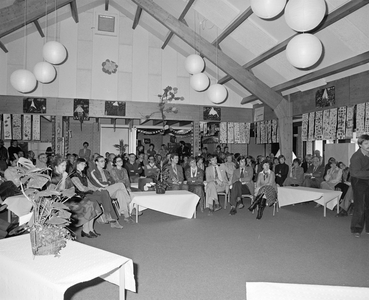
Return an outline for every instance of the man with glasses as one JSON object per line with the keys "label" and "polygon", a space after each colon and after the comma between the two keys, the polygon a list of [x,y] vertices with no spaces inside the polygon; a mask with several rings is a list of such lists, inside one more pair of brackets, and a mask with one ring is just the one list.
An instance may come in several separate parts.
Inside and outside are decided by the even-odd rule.
{"label": "man with glasses", "polygon": [[141,175],[142,175],[143,171],[143,169],[140,164],[136,162],[136,156],[134,153],[130,153],[129,156],[129,161],[125,163],[124,167],[127,171],[130,178],[130,182],[133,183],[138,183],[138,180]]}
{"label": "man with glasses", "polygon": [[159,169],[155,163],[155,159],[154,155],[149,155],[148,160],[148,164],[146,164],[144,168],[144,172],[146,177],[156,179],[158,175],[159,171]]}
{"label": "man with glasses", "polygon": [[105,160],[103,156],[98,156],[95,160],[95,166],[90,173],[90,178],[93,185],[99,188],[103,188],[103,189],[107,190],[111,198],[116,198],[119,204],[120,211],[119,213],[124,215],[124,221],[129,222],[134,222],[130,219],[129,208],[129,203],[131,202],[131,198],[127,191],[126,187],[122,182],[116,183],[115,181],[108,171],[104,169],[105,165]]}

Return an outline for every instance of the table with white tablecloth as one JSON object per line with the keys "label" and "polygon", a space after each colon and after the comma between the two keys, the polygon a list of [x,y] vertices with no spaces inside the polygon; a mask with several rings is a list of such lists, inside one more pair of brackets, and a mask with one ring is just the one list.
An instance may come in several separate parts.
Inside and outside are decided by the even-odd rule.
{"label": "table with white tablecloth", "polygon": [[30,234],[28,234],[0,240],[0,280],[1,284],[0,295],[0,299],[5,300],[21,300],[25,299],[50,300],[63,300],[65,291],[70,287],[79,283],[89,281],[95,278],[100,277],[110,282],[119,286],[119,300],[125,299],[125,289],[135,292],[136,288],[133,270],[133,263],[131,259],[99,249],[74,241],[68,241],[67,246],[61,250],[59,258],[52,255],[38,256],[33,256],[31,248]]}
{"label": "table with white tablecloth", "polygon": [[[186,218],[196,217],[196,207],[198,202],[200,198],[195,194],[188,191],[182,190],[176,190],[172,191],[166,191],[165,194],[158,194],[154,191],[140,192],[132,192],[131,194],[132,200],[131,204],[131,208],[135,207],[138,211],[142,207],[154,210],[168,214]],[[136,222],[138,222],[138,215],[136,212]]]}
{"label": "table with white tablecloth", "polygon": [[326,216],[326,208],[333,210],[336,205],[338,214],[339,210],[339,202],[342,192],[338,191],[329,190],[303,187],[295,187],[287,186],[285,187],[278,187],[278,197],[279,207],[310,201],[314,201],[320,204],[324,207],[324,216]]}

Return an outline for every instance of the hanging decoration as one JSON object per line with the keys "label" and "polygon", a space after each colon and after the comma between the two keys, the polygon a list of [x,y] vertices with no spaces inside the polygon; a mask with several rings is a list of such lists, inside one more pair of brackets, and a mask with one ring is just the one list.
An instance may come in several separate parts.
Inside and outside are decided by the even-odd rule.
{"label": "hanging decoration", "polygon": [[261,142],[261,122],[257,122],[255,123],[256,125],[256,144],[260,144]]}
{"label": "hanging decoration", "polygon": [[48,62],[54,65],[58,65],[63,63],[66,60],[67,56],[67,51],[65,47],[60,43],[56,41],[50,41],[46,43],[45,43],[43,47],[42,54],[43,52],[43,58]]}
{"label": "hanging decoration", "polygon": [[330,110],[330,124],[329,135],[329,139],[335,139],[336,137],[337,119],[337,108],[333,108],[331,109]]}
{"label": "hanging decoration", "polygon": [[345,137],[348,138],[353,138],[353,129],[354,117],[354,113],[355,105],[351,106],[349,106],[347,107],[346,120],[346,130]]}
{"label": "hanging decoration", "polygon": [[327,88],[321,89],[316,91],[315,100],[316,107],[320,108],[321,107],[327,107],[335,105],[335,86],[332,86]]}
{"label": "hanging decoration", "polygon": [[292,38],[289,42],[286,49],[286,53],[287,59],[294,67],[303,69],[308,68],[312,66],[318,62],[322,54],[323,48],[321,43],[319,39],[315,36],[311,34],[299,34]]}
{"label": "hanging decoration", "polygon": [[185,69],[186,69],[188,73],[193,74],[201,73],[204,69],[205,67],[205,63],[202,57],[196,54],[192,54],[188,56],[185,61]]}
{"label": "hanging decoration", "polygon": [[245,144],[246,142],[246,138],[245,123],[239,123],[239,131],[240,139],[240,143]]}
{"label": "hanging decoration", "polygon": [[273,119],[272,122],[272,143],[276,143],[278,142],[277,135],[278,125],[278,121],[277,119]]}
{"label": "hanging decoration", "polygon": [[319,111],[315,112],[315,140],[322,140],[323,136],[322,128],[323,122],[323,111]]}
{"label": "hanging decoration", "polygon": [[298,32],[306,32],[310,31],[318,26],[324,18],[326,10],[326,4],[324,0],[290,0],[287,4],[285,10],[285,19],[288,26],[292,29]]}
{"label": "hanging decoration", "polygon": [[315,114],[316,113],[313,112],[309,113],[309,122],[308,137],[308,141],[313,141],[314,139],[314,124]]}
{"label": "hanging decoration", "polygon": [[12,139],[12,132],[11,115],[9,114],[3,114],[3,122],[4,130],[3,128],[4,139],[8,139],[6,140]]}
{"label": "hanging decoration", "polygon": [[241,142],[240,139],[240,123],[235,123],[237,122],[233,123],[234,125],[234,142],[235,144],[239,144]]}
{"label": "hanging decoration", "polygon": [[337,139],[343,139],[345,138],[345,134],[346,116],[346,108],[345,106],[338,108],[337,123]]}
{"label": "hanging decoration", "polygon": [[191,76],[190,81],[190,86],[196,91],[200,92],[205,90],[209,87],[210,81],[209,77],[205,74],[203,73],[199,73]]}
{"label": "hanging decoration", "polygon": [[21,115],[19,114],[13,114],[12,117],[12,131],[13,139],[17,140],[21,140],[22,138],[22,128]]}
{"label": "hanging decoration", "polygon": [[365,103],[361,103],[356,105],[356,136],[358,137],[362,135],[364,133],[365,129]]}
{"label": "hanging decoration", "polygon": [[219,141],[220,143],[225,144],[228,142],[227,137],[227,122],[220,122],[220,126]]}
{"label": "hanging decoration", "polygon": [[[193,129],[184,130],[182,129],[177,130],[170,128],[168,129],[170,134],[175,135],[183,136],[191,134],[193,131]],[[146,135],[152,135],[163,134],[163,133],[165,130],[164,129],[150,130],[137,129],[137,132]]]}
{"label": "hanging decoration", "polygon": [[249,123],[245,123],[245,143],[248,144],[250,143],[250,128],[251,124]]}
{"label": "hanging decoration", "polygon": [[365,126],[364,133],[367,134],[369,133],[369,102],[368,102],[366,103],[365,104]]}
{"label": "hanging decoration", "polygon": [[40,82],[46,84],[51,82],[55,79],[56,75],[56,71],[54,66],[47,62],[39,62],[34,66],[33,73],[34,74],[36,79]]}
{"label": "hanging decoration", "polygon": [[221,119],[221,108],[219,107],[209,107],[205,106],[204,108],[203,106],[203,119],[205,120],[220,121]]}
{"label": "hanging decoration", "polygon": [[12,86],[18,91],[22,93],[29,93],[36,89],[37,83],[37,81],[33,73],[29,71],[24,69],[20,69],[13,72],[10,77],[10,81]]}
{"label": "hanging decoration", "polygon": [[41,124],[40,115],[32,115],[32,140],[37,141],[38,141],[42,138],[40,136],[41,134]]}
{"label": "hanging decoration", "polygon": [[114,116],[125,116],[126,114],[126,102],[118,101],[105,101],[105,108],[104,113],[105,115]]}
{"label": "hanging decoration", "polygon": [[108,59],[102,63],[102,71],[107,74],[109,75],[113,74],[117,72],[118,65],[113,61]]}
{"label": "hanging decoration", "polygon": [[309,118],[308,113],[304,113],[306,114],[302,114],[302,134],[301,132],[302,141],[307,141],[308,139],[308,122]]}
{"label": "hanging decoration", "polygon": [[267,141],[268,143],[272,143],[272,122],[273,121],[269,120],[267,122]]}
{"label": "hanging decoration", "polygon": [[73,119],[75,120],[79,120],[81,125],[81,130],[82,132],[82,127],[83,121],[88,121],[89,119],[89,100],[87,99],[74,99],[74,104]]}
{"label": "hanging decoration", "polygon": [[234,123],[232,122],[228,122],[227,134],[228,136],[228,143],[234,143]]}
{"label": "hanging decoration", "polygon": [[219,104],[225,101],[228,95],[228,91],[227,90],[223,85],[219,84],[212,84],[207,91],[208,98],[214,103],[217,104]]}
{"label": "hanging decoration", "polygon": [[268,19],[273,18],[280,14],[283,10],[285,6],[287,1],[285,0],[251,0],[251,6],[253,13],[257,15],[259,18]]}
{"label": "hanging decoration", "polygon": [[22,129],[23,135],[23,140],[26,141],[31,140],[32,136],[31,134],[32,122],[32,115],[23,115],[23,131]]}
{"label": "hanging decoration", "polygon": [[324,110],[323,113],[323,140],[325,140],[329,139],[330,125],[330,110]]}

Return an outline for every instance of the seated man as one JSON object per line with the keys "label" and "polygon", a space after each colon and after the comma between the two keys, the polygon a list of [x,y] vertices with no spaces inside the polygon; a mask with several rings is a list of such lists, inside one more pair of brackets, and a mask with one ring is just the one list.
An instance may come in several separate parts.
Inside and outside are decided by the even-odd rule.
{"label": "seated man", "polygon": [[16,187],[20,187],[21,183],[19,179],[18,172],[17,161],[18,163],[18,158],[17,158],[13,156],[9,158],[10,164],[10,166],[5,170],[4,175],[6,181],[12,181],[15,185]]}
{"label": "seated man", "polygon": [[228,179],[227,181],[225,170],[220,168],[217,164],[217,155],[209,155],[209,165],[206,169],[206,186],[205,190],[206,196],[206,207],[209,208],[209,213],[210,215],[212,210],[217,211],[221,209],[218,198],[218,192],[226,192],[229,190]]}
{"label": "seated man", "polygon": [[141,165],[136,162],[136,156],[134,153],[130,153],[129,155],[129,159],[126,163],[125,161],[124,167],[127,171],[130,178],[130,182],[133,183],[138,183],[138,181],[139,177],[143,175],[143,169],[141,166]]}
{"label": "seated man", "polygon": [[204,193],[204,183],[203,185],[204,177],[204,171],[201,169],[197,167],[196,159],[194,157],[190,157],[189,159],[189,163],[190,167],[186,169],[185,173],[187,180],[188,190],[193,193],[199,196],[201,198],[200,199],[199,203],[201,212],[203,212],[204,198],[205,198]]}
{"label": "seated man", "polygon": [[233,171],[232,180],[231,196],[230,200],[231,206],[230,214],[233,215],[237,213],[236,207],[242,209],[244,206],[242,200],[242,195],[252,195],[248,185],[254,185],[252,181],[253,175],[253,170],[251,166],[246,166],[246,157],[240,156],[238,159],[239,164],[239,168]]}
{"label": "seated man", "polygon": [[105,160],[103,156],[98,156],[95,160],[95,166],[90,173],[90,180],[92,184],[98,188],[102,188],[108,191],[111,198],[116,198],[118,201],[120,209],[120,213],[124,215],[124,220],[127,222],[131,222],[134,221],[130,219],[129,208],[129,203],[131,202],[131,198],[127,191],[126,187],[122,182],[116,183],[113,178],[108,171],[104,169],[105,164]]}
{"label": "seated man", "polygon": [[288,176],[287,177],[283,184],[283,186],[301,186],[304,180],[304,170],[300,165],[300,159],[296,158],[293,161],[293,166],[292,166]]}
{"label": "seated man", "polygon": [[188,190],[188,187],[184,181],[184,176],[182,166],[178,165],[179,159],[179,155],[176,153],[172,153],[170,156],[170,164],[166,166],[166,168],[169,172],[169,176],[167,180],[169,185],[168,190]]}
{"label": "seated man", "polygon": [[154,179],[154,178],[156,179],[159,173],[159,169],[155,163],[155,159],[154,155],[149,155],[148,158],[148,165],[147,163],[144,167],[144,172],[146,177]]}
{"label": "seated man", "polygon": [[315,156],[312,160],[313,164],[310,166],[305,174],[305,178],[301,186],[315,188],[320,188],[320,184],[322,183],[324,179],[323,177],[324,171],[324,167],[321,163],[319,158]]}

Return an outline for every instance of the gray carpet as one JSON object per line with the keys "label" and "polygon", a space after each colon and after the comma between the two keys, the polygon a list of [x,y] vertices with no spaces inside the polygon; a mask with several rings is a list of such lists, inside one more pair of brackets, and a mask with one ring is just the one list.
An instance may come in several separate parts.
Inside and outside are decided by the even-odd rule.
{"label": "gray carpet", "polygon": [[[352,237],[349,229],[350,217],[340,218],[335,217],[335,212],[328,211],[326,219],[323,215],[323,208],[314,208],[314,202],[306,204],[284,207],[273,217],[271,208],[267,208],[263,219],[259,220],[245,208],[232,217],[228,215],[228,209],[217,212],[210,217],[205,214],[198,213],[198,218],[189,220],[167,215],[150,210],[145,211],[138,224],[127,224],[123,230],[112,229],[107,225],[97,224],[96,229],[103,235],[95,239],[79,238],[80,242],[131,258],[135,265],[135,273],[138,293],[127,292],[127,300],[147,300],[156,299],[164,300],[213,299],[245,299],[245,281],[260,281],[369,287],[369,235],[364,234],[360,239]],[[86,284],[82,284],[70,289],[65,298],[74,300],[87,299],[118,299],[118,287],[98,279]]]}

